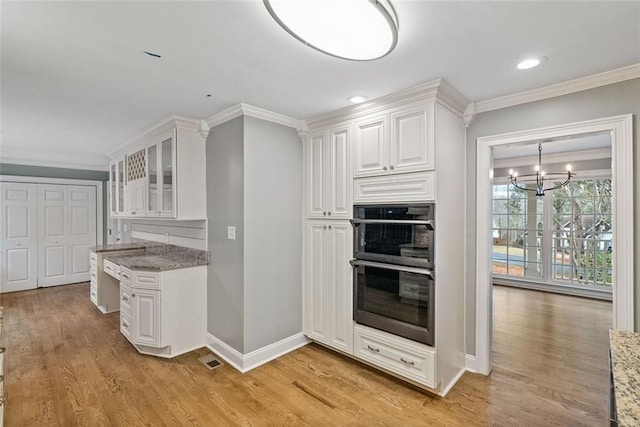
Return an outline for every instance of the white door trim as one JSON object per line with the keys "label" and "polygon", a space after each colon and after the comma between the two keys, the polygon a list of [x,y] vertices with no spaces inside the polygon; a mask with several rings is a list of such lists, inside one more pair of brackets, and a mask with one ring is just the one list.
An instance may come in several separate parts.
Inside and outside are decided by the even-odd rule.
{"label": "white door trim", "polygon": [[103,231],[104,227],[103,220],[104,209],[103,204],[103,181],[57,178],[22,176],[4,175],[0,175],[0,182],[21,182],[26,183],[49,184],[83,185],[90,186],[94,186],[96,189],[96,231],[97,245],[103,245]]}
{"label": "white door trim", "polygon": [[492,220],[491,216],[492,198],[492,178],[493,147],[506,144],[595,132],[611,132],[612,146],[613,226],[613,237],[615,244],[613,255],[613,328],[634,331],[634,294],[633,197],[633,137],[632,114],[624,115],[483,137],[477,139],[477,180],[476,261],[476,352],[477,372],[488,375],[491,370],[492,293],[491,288],[492,279],[491,266]]}

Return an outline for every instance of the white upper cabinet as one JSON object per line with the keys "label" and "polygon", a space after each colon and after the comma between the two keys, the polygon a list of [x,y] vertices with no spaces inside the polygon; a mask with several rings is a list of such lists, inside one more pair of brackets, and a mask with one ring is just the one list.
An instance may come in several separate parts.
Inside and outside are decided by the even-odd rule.
{"label": "white upper cabinet", "polygon": [[433,170],[435,166],[434,157],[434,109],[433,102],[392,110],[387,114],[366,117],[355,122],[355,177],[377,176],[398,173]]}
{"label": "white upper cabinet", "polygon": [[147,210],[147,216],[170,217],[175,217],[176,195],[175,186],[176,178],[175,174],[176,154],[176,145],[175,130],[172,130],[159,136],[157,143],[151,145],[147,148],[148,166],[148,172],[149,178],[147,200],[148,205]]}
{"label": "white upper cabinet", "polygon": [[352,214],[350,192],[351,188],[350,161],[350,147],[351,127],[348,123],[332,127],[311,133],[305,145],[306,169],[307,181],[306,196],[307,214],[308,218],[350,218]]}
{"label": "white upper cabinet", "polygon": [[382,175],[387,173],[388,167],[388,138],[387,134],[388,124],[388,115],[363,118],[355,123],[355,165],[354,177],[365,176]]}
{"label": "white upper cabinet", "polygon": [[402,110],[391,113],[391,131],[389,169],[396,172],[407,172],[433,170],[435,166],[434,121],[434,107],[432,102],[428,104]]}
{"label": "white upper cabinet", "polygon": [[112,217],[123,216],[125,212],[125,189],[124,191],[125,183],[125,159],[124,155],[110,163],[109,201],[110,209],[110,213]]}
{"label": "white upper cabinet", "polygon": [[172,118],[148,133],[132,145],[121,158],[110,164],[110,215],[123,217],[168,218],[185,220],[206,219],[206,193],[205,189],[206,169],[205,139],[200,133],[199,121],[182,118]]}

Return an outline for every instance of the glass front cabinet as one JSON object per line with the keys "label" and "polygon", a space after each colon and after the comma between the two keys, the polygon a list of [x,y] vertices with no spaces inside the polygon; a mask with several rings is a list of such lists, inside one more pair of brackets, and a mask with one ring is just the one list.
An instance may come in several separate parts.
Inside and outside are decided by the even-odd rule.
{"label": "glass front cabinet", "polygon": [[175,201],[176,194],[175,183],[176,143],[175,130],[172,130],[159,136],[156,143],[148,146],[147,151],[148,182],[147,207],[147,216],[168,217],[175,217]]}
{"label": "glass front cabinet", "polygon": [[110,172],[109,195],[110,214],[112,217],[123,216],[125,205],[124,201],[125,177],[125,158],[123,157],[110,163]]}

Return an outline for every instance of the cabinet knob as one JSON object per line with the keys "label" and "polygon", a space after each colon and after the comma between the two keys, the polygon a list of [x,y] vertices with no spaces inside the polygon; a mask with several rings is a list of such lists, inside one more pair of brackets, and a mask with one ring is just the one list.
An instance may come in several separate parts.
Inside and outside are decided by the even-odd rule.
{"label": "cabinet knob", "polygon": [[386,171],[387,171],[387,167],[385,166],[383,166],[383,170]]}
{"label": "cabinet knob", "polygon": [[323,225],[323,229],[325,229],[326,231],[327,227],[326,225],[325,225]]}
{"label": "cabinet knob", "polygon": [[328,229],[331,229],[331,225],[330,226],[329,224]]}
{"label": "cabinet knob", "polygon": [[327,214],[327,212],[323,212],[323,215],[326,216]]}
{"label": "cabinet knob", "polygon": [[330,215],[331,217],[331,212],[330,211],[327,213],[329,217]]}
{"label": "cabinet knob", "polygon": [[390,168],[392,170],[394,170],[395,169],[393,165],[391,165]]}

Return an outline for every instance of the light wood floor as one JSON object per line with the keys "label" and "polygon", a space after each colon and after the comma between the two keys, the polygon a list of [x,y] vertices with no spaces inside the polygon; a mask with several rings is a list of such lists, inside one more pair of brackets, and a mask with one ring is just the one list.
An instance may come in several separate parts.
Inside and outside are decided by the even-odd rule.
{"label": "light wood floor", "polygon": [[439,398],[314,344],[309,345],[243,375],[226,365],[209,372],[196,358],[208,352],[203,349],[169,360],[139,355],[118,331],[118,314],[101,315],[90,303],[88,283],[1,295],[0,302],[5,307],[3,338],[7,351],[5,362],[7,405],[4,419],[7,426],[137,425],[264,426],[310,425],[324,427],[350,425],[368,426],[469,425],[585,425],[602,426],[606,424],[608,391],[607,331],[611,324],[611,303],[496,286],[494,293],[494,372],[488,377],[466,373],[446,398]]}

